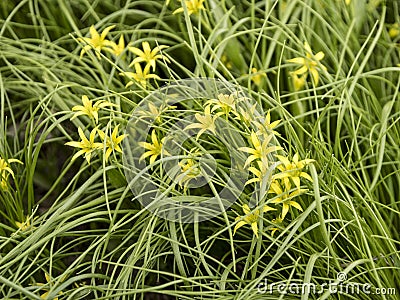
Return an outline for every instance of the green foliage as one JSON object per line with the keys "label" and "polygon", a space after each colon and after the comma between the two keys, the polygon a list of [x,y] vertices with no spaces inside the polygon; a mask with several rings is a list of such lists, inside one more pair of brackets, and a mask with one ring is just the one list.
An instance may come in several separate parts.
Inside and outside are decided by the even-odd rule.
{"label": "green foliage", "polygon": [[[400,288],[400,150],[400,35],[389,34],[392,24],[400,22],[398,1],[351,0],[348,6],[342,0],[262,1],[207,0],[198,14],[172,13],[181,6],[181,1],[154,1],[22,0],[0,1],[0,158],[20,160],[24,164],[10,163],[14,176],[7,176],[7,189],[0,187],[0,297],[6,299],[38,299],[48,291],[47,299],[231,299],[280,299],[280,293],[261,295],[256,288],[267,279],[269,283],[322,283],[334,280],[339,272],[345,272],[349,282],[372,284],[372,288]],[[189,77],[208,77],[227,80],[244,88],[275,119],[283,119],[277,127],[282,145],[291,158],[297,152],[301,158],[310,157],[316,161],[309,169],[313,180],[302,182],[310,190],[296,199],[305,211],[289,210],[290,218],[277,225],[265,214],[258,223],[259,237],[246,225],[232,236],[237,212],[243,213],[239,202],[225,213],[202,223],[182,224],[159,219],[136,201],[126,182],[120,152],[114,151],[107,161],[99,148],[88,163],[84,158],[71,159],[76,151],[64,143],[79,140],[78,127],[90,133],[96,124],[86,116],[72,119],[72,107],[82,104],[82,96],[87,95],[90,100],[108,101],[116,106],[101,108],[98,128],[110,135],[114,128],[124,127],[138,102],[152,91],[167,83]],[[116,43],[122,34],[129,45],[141,49],[143,40],[152,45],[168,45],[162,52],[168,60],[158,59],[156,73],[162,80],[148,80],[145,89],[138,81],[126,88],[127,80],[119,73],[135,71],[129,65],[136,56],[127,50],[119,58],[104,50],[100,60],[92,49],[80,58],[83,43],[78,38],[88,37],[91,24],[101,33],[107,26],[115,25],[107,37]],[[301,89],[295,90],[292,74],[299,66],[287,60],[306,56],[304,41],[309,43],[314,54],[322,51],[326,56],[320,61],[318,86],[309,75]],[[330,295],[326,289],[324,294],[290,295],[294,298],[313,299],[397,299],[398,295]],[[268,228],[276,225],[278,229],[272,237]],[[261,75],[257,81],[253,67]]]}

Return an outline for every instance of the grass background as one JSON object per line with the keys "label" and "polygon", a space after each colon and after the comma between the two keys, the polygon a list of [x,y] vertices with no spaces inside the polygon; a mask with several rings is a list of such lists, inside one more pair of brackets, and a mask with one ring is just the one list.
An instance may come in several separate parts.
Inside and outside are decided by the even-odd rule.
{"label": "grass background", "polygon": [[[335,280],[338,272],[346,272],[349,282],[369,283],[374,287],[400,287],[400,218],[400,153],[399,48],[400,35],[392,39],[388,32],[392,23],[399,22],[399,1],[372,1],[352,0],[349,6],[342,1],[321,0],[291,1],[205,1],[205,10],[196,16],[172,15],[181,3],[173,1],[167,7],[164,1],[21,0],[0,2],[0,155],[4,158],[19,158],[25,165],[12,164],[15,175],[8,192],[0,191],[0,296],[5,299],[40,299],[40,295],[50,289],[49,300],[62,291],[61,299],[279,299],[282,295],[262,295],[257,292],[257,284],[265,282],[299,283],[304,282],[321,283]],[[282,134],[284,147],[290,153],[308,154],[317,161],[310,171],[315,181],[309,184],[310,192],[299,200],[306,212],[298,215],[273,237],[266,232],[261,239],[254,239],[251,230],[239,230],[233,240],[227,231],[234,226],[236,205],[224,215],[199,224],[180,224],[159,219],[135,202],[124,178],[120,156],[107,165],[97,156],[89,166],[82,160],[70,161],[74,151],[63,143],[77,139],[76,127],[82,125],[78,119],[71,122],[71,107],[79,103],[82,94],[119,104],[103,122],[124,126],[136,104],[151,91],[164,84],[182,78],[202,76],[225,79],[243,86],[272,116],[283,120],[278,130]],[[113,61],[110,56],[98,62],[93,54],[78,58],[81,49],[76,39],[87,34],[92,23],[99,31],[110,25],[117,26],[108,36],[116,42],[122,33],[127,41],[138,48],[145,39],[170,46],[165,52],[172,63],[159,65],[158,75],[165,80],[154,82],[146,91],[137,86],[125,90],[125,81],[118,73],[126,70],[132,55],[126,52],[125,60]],[[294,91],[289,72],[295,68],[285,60],[304,54],[303,43],[306,39],[314,51],[324,51],[327,71],[321,73],[321,84],[316,87],[309,82],[303,91]],[[284,299],[395,299],[399,296],[330,294],[327,290],[323,295],[289,295]],[[17,232],[15,221],[23,221],[26,215],[34,215],[33,229]],[[254,67],[267,74],[260,86],[254,84],[250,71]],[[45,283],[45,271],[54,279],[44,287],[36,283]],[[231,64],[230,70],[221,62],[222,54]]]}

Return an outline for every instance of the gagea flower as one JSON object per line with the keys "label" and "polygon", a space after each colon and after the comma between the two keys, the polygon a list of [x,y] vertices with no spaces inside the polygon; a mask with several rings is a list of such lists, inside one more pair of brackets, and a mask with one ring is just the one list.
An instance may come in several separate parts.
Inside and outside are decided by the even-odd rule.
{"label": "gagea flower", "polygon": [[251,71],[252,72],[251,79],[257,86],[260,86],[264,77],[266,77],[266,76],[265,72],[262,72],[256,69],[257,68],[252,68]]}
{"label": "gagea flower", "polygon": [[308,72],[310,72],[314,81],[315,85],[318,85],[319,81],[319,73],[317,67],[318,69],[319,64],[322,69],[326,70],[326,67],[319,63],[324,57],[326,55],[321,51],[319,52],[314,55],[309,44],[305,41],[304,46],[304,47],[306,51],[306,57],[298,57],[291,59],[287,61],[293,63],[300,65],[301,67],[293,72],[293,74],[300,75],[302,75]]}
{"label": "gagea flower", "polygon": [[289,73],[292,78],[293,86],[295,91],[299,91],[303,89],[306,83],[307,77],[307,73],[305,73],[299,76],[299,75],[293,72],[291,72]]}
{"label": "gagea flower", "polygon": [[84,96],[83,94],[82,99],[83,106],[80,105],[72,107],[72,111],[76,111],[76,112],[71,119],[71,120],[81,115],[85,115],[89,116],[90,119],[94,119],[96,124],[98,123],[98,110],[107,106],[115,106],[115,105],[107,101],[103,100],[96,101],[94,105],[93,104],[91,100],[85,95]]}
{"label": "gagea flower", "polygon": [[90,133],[89,139],[86,137],[83,131],[79,126],[78,129],[78,133],[81,139],[81,141],[80,142],[72,141],[64,144],[73,147],[79,148],[82,150],[80,150],[72,157],[72,161],[83,154],[88,163],[89,165],[90,163],[91,156],[93,152],[94,151],[103,148],[103,144],[98,142],[94,142],[96,136],[97,128],[94,128]]}
{"label": "gagea flower", "polygon": [[204,104],[207,105],[212,105],[211,113],[212,112],[219,109],[222,110],[216,114],[219,115],[224,115],[228,116],[228,114],[232,111],[236,112],[236,99],[234,94],[222,94],[222,93],[217,96],[217,99],[213,99],[209,100]]}
{"label": "gagea flower", "polygon": [[299,156],[297,152],[293,157],[292,163],[287,157],[279,155],[275,155],[279,160],[282,163],[276,167],[281,172],[274,175],[272,179],[284,179],[286,185],[288,185],[287,181],[290,179],[295,185],[299,190],[300,186],[300,177],[304,178],[312,182],[312,179],[310,175],[304,172],[303,173],[303,168],[315,160],[311,159],[306,159],[299,161]]}
{"label": "gagea flower", "polygon": [[150,157],[150,164],[152,164],[156,161],[157,157],[162,155],[167,156],[171,155],[168,152],[162,148],[165,140],[165,138],[161,139],[161,141],[158,140],[155,130],[153,130],[151,134],[151,139],[152,143],[144,142],[140,142],[138,143],[139,145],[147,150],[149,150],[144,153],[143,153],[139,160],[140,161],[148,157]]}
{"label": "gagea flower", "polygon": [[14,173],[9,164],[12,163],[18,163],[23,164],[20,160],[16,159],[8,159],[7,161],[0,156],[0,189],[4,190],[5,192],[7,189],[7,180],[9,175],[11,175],[14,179]]}
{"label": "gagea flower", "polygon": [[110,52],[117,56],[121,55],[125,49],[125,45],[124,36],[121,34],[118,44],[117,44],[113,42],[112,43],[111,45],[112,49]]}
{"label": "gagea flower", "polygon": [[118,124],[114,129],[111,135],[111,137],[107,136],[102,130],[98,130],[98,133],[102,141],[105,142],[106,146],[105,160],[108,161],[108,159],[111,154],[114,150],[118,152],[122,153],[122,149],[119,145],[127,135],[125,134],[118,136],[118,132],[119,126]]}
{"label": "gagea flower", "polygon": [[[153,71],[155,71],[156,65],[156,61],[164,57],[161,55],[157,53],[164,49],[169,47],[165,45],[156,46],[152,51],[148,42],[142,42],[142,44],[143,50],[140,49],[135,47],[128,47],[128,50],[138,56],[132,61],[133,62],[129,65],[130,67],[137,64],[138,63],[145,62],[153,68]],[[169,62],[168,58],[165,57],[164,56],[165,61]]]}
{"label": "gagea flower", "polygon": [[141,65],[137,62],[134,66],[136,72],[123,72],[119,74],[127,77],[132,80],[130,81],[126,84],[126,88],[130,86],[134,83],[132,79],[139,83],[144,88],[146,88],[148,79],[154,79],[161,80],[161,79],[158,75],[154,74],[150,74],[150,64],[146,65],[144,69],[142,69]]}
{"label": "gagea flower", "polygon": [[171,110],[177,108],[177,106],[168,105],[164,105],[164,104],[159,107],[158,107],[150,102],[148,104],[149,111],[143,111],[144,116],[148,116],[154,119],[154,122],[159,123],[163,122],[162,121],[162,116],[166,111]]}
{"label": "gagea flower", "polygon": [[271,120],[270,111],[268,110],[264,123],[258,124],[257,125],[258,128],[257,135],[262,135],[267,136],[271,134],[278,135],[280,134],[278,132],[274,130],[279,124],[281,121],[282,120],[278,120],[271,122]]}
{"label": "gagea flower", "polygon": [[198,113],[195,114],[195,117],[199,123],[194,123],[187,126],[186,126],[184,130],[199,128],[200,130],[197,135],[196,139],[198,139],[204,132],[208,130],[212,132],[214,134],[216,134],[216,129],[215,122],[218,117],[218,115],[212,115],[210,105],[207,105],[204,111],[204,115],[202,115]]}
{"label": "gagea flower", "polygon": [[[240,216],[236,217],[235,221],[239,222],[235,225],[234,230],[234,234],[235,234],[237,230],[241,227],[245,225],[250,225],[252,229],[255,236],[258,237],[258,224],[260,213],[260,209],[258,209],[253,212],[252,212],[247,204],[243,204],[242,208],[244,215],[245,216]],[[277,210],[266,205],[263,208],[263,212],[266,212],[275,210]]]}
{"label": "gagea flower", "polygon": [[302,206],[301,208],[300,204],[293,200],[293,198],[307,191],[306,189],[297,189],[290,193],[291,187],[290,183],[286,184],[286,183],[282,185],[278,180],[276,180],[271,183],[269,192],[267,193],[272,193],[277,195],[278,197],[272,200],[271,203],[278,204],[282,204],[282,213],[281,215],[283,220],[288,212],[290,207],[292,206],[301,211],[303,211]]}
{"label": "gagea flower", "polygon": [[15,221],[15,225],[17,226],[19,230],[24,231],[30,228],[31,228],[32,225],[31,220],[32,217],[28,216],[27,215],[25,221],[21,222],[17,221]]}
{"label": "gagea flower", "polygon": [[246,182],[245,185],[256,182],[262,182],[263,178],[267,175],[268,175],[268,166],[264,161],[264,163],[261,161],[257,161],[257,164],[258,168],[254,167],[249,167],[248,170],[256,177],[254,177]]}
{"label": "gagea flower", "polygon": [[113,46],[113,42],[110,41],[106,39],[106,37],[110,30],[112,30],[115,26],[116,25],[109,26],[106,28],[104,30],[101,34],[98,33],[94,26],[93,24],[90,28],[90,31],[91,37],[89,38],[86,37],[77,39],[82,42],[82,41],[86,43],[81,52],[80,57],[82,57],[85,53],[91,49],[94,49],[96,54],[99,59],[101,59],[100,51],[101,52],[103,50],[110,51]]}
{"label": "gagea flower", "polygon": [[255,160],[259,159],[264,163],[268,165],[268,160],[267,156],[268,154],[282,149],[282,147],[278,146],[268,146],[273,136],[272,134],[269,135],[261,142],[259,138],[255,132],[253,131],[251,134],[251,142],[253,146],[253,148],[247,147],[240,147],[238,150],[251,154],[247,159],[244,166],[245,167]]}
{"label": "gagea flower", "polygon": [[[203,5],[204,1],[205,0],[186,0],[184,1],[188,11],[188,15],[200,13],[199,12],[200,10],[204,10],[205,9]],[[182,7],[177,9],[172,13],[175,14],[184,12],[184,8]]]}
{"label": "gagea flower", "polygon": [[181,172],[178,176],[177,178],[178,182],[181,187],[184,186],[185,188],[186,189],[189,182],[193,179],[197,178],[201,173],[200,165],[199,164],[196,158],[196,157],[200,157],[201,153],[196,146],[195,148],[190,151],[188,157],[183,159],[178,163],[180,168],[181,168]]}

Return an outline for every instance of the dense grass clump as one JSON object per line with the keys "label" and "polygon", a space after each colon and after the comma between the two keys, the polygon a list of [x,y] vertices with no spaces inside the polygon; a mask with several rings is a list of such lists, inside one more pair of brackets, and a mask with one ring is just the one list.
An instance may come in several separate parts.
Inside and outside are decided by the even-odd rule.
{"label": "dense grass clump", "polygon": [[[21,0],[0,1],[0,297],[6,299],[328,299],[398,299],[400,291],[400,63],[400,3],[396,1],[333,0],[249,1],[224,0],[156,1]],[[178,104],[162,100],[162,108],[147,106],[149,115],[135,115],[150,128],[146,137],[134,145],[143,152],[135,166],[148,166],[146,180],[175,199],[209,198],[222,191],[234,168],[228,146],[233,146],[242,170],[247,174],[241,190],[230,186],[237,196],[229,208],[201,222],[177,222],[161,217],[156,210],[146,209],[139,200],[145,184],[129,174],[130,140],[138,126],[131,119],[144,99],[164,86],[171,87],[186,79],[209,78],[230,87],[225,89],[216,84],[210,95],[192,95]],[[164,166],[174,157],[163,138],[171,131],[196,132],[182,147],[175,164],[178,180],[174,183]],[[212,156],[216,175],[206,188],[190,185],[200,178],[201,155]],[[228,133],[216,138],[220,124],[228,124],[235,141],[223,144]],[[359,292],[337,292],[328,285],[359,287]],[[301,291],[301,284],[315,285],[317,290]],[[174,125],[179,119],[183,124],[180,129]],[[296,283],[300,291],[289,290]]]}

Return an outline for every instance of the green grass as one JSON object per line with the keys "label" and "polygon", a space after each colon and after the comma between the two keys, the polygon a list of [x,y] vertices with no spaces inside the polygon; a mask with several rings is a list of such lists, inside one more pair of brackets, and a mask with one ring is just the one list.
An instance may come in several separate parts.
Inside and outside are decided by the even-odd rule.
{"label": "green grass", "polygon": [[[72,299],[397,299],[400,292],[400,150],[400,35],[389,37],[390,25],[400,22],[398,1],[374,1],[352,0],[348,7],[343,1],[322,0],[292,1],[205,1],[205,9],[199,15],[171,14],[182,5],[174,0],[167,7],[164,1],[23,0],[0,2],[0,158],[18,158],[23,164],[10,164],[16,178],[8,177],[8,191],[0,190],[0,296],[5,299],[37,299],[50,289],[49,298]],[[117,125],[125,128],[133,111],[145,96],[162,86],[184,78],[199,77],[223,79],[240,86],[275,119],[283,119],[276,130],[281,134],[279,142],[290,155],[296,154],[316,160],[309,170],[314,182],[303,181],[308,191],[298,199],[305,212],[292,210],[281,228],[272,237],[268,229],[272,220],[265,214],[259,224],[261,232],[258,239],[246,225],[232,235],[237,211],[241,214],[242,198],[224,213],[204,222],[189,224],[167,221],[146,210],[133,195],[125,177],[122,155],[115,151],[107,163],[101,155],[93,156],[90,166],[82,157],[71,162],[75,150],[64,143],[78,140],[77,127],[92,128],[88,117],[71,119],[73,106],[80,105],[82,95],[119,104],[101,111],[99,126],[110,131]],[[171,62],[159,60],[156,72],[163,80],[151,80],[146,89],[137,84],[125,89],[126,79],[118,73],[131,70],[128,66],[135,56],[127,50],[119,60],[106,53],[99,61],[91,50],[80,59],[79,37],[89,36],[89,28],[93,23],[99,32],[109,25],[117,25],[107,36],[116,42],[122,33],[131,46],[140,47],[143,41],[170,46],[162,52]],[[396,295],[330,294],[328,288],[321,294],[260,294],[256,287],[261,283],[322,283],[336,280],[338,272],[345,272],[350,283],[371,284],[372,288],[396,288]],[[304,89],[295,92],[290,73],[298,67],[286,60],[305,55],[303,44],[307,40],[314,52],[323,51],[326,55],[321,62],[328,69],[320,72],[320,83],[316,87],[309,77]],[[33,226],[23,231],[16,228],[15,221],[23,222],[29,214]],[[259,86],[253,82],[252,67],[266,74]],[[46,282],[45,273],[51,274],[52,281],[44,287],[37,284]],[[160,180],[155,170],[154,179]]]}

